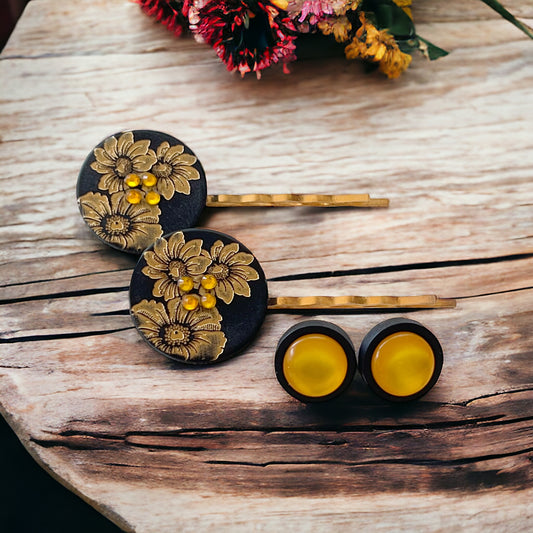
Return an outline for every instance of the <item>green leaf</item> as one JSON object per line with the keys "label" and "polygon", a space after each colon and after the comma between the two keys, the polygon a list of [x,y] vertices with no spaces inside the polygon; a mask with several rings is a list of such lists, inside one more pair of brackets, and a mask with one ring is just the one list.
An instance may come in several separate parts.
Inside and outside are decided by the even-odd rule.
{"label": "green leaf", "polygon": [[515,18],[515,17],[496,0],[482,0],[484,3],[493,9],[505,19],[512,23],[514,25],[531,38],[533,38],[533,29],[524,23]]}
{"label": "green leaf", "polygon": [[374,13],[378,29],[387,29],[395,38],[404,39],[408,39],[414,37],[415,33],[415,28],[413,22],[403,9],[398,6],[391,0],[364,0],[362,7],[363,12],[369,11]]}
{"label": "green leaf", "polygon": [[428,59],[433,60],[443,57],[450,53],[441,48],[435,45],[423,38],[417,35],[418,40],[420,41],[419,48],[422,52]]}

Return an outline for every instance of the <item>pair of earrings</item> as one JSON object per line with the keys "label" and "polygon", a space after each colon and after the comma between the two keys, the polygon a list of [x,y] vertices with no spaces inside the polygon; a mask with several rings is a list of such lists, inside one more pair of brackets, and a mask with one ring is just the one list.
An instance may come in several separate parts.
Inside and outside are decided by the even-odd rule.
{"label": "pair of earrings", "polygon": [[329,322],[314,320],[302,322],[288,329],[279,341],[275,355],[275,370],[278,381],[287,392],[298,400],[308,403],[330,400],[342,394],[350,385],[358,367],[363,378],[373,392],[388,401],[401,402],[420,398],[434,386],[440,375],[443,362],[443,354],[441,346],[435,335],[420,323],[406,318],[393,318],[377,324],[365,336],[360,346],[357,357],[351,339],[343,329]]}
{"label": "pair of earrings", "polygon": [[415,296],[317,296],[269,298],[266,279],[260,264],[249,249],[232,237],[221,232],[194,227],[204,207],[247,206],[286,206],[309,205],[320,207],[387,207],[388,199],[373,199],[366,195],[327,195],[261,194],[208,196],[204,171],[197,157],[184,143],[164,133],[148,130],[120,132],[107,138],[94,148],[82,166],[77,185],[78,202],[83,219],[98,237],[108,245],[130,253],[141,254],[130,283],[130,310],[135,326],[143,338],[158,352],[180,362],[202,364],[223,361],[243,350],[255,338],[268,310],[392,308],[428,308],[455,307],[455,301],[431,295]]}

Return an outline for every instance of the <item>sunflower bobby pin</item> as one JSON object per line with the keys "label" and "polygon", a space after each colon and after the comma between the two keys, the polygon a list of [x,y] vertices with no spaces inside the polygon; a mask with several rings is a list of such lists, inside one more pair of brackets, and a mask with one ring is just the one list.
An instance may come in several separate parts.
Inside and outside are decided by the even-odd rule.
{"label": "sunflower bobby pin", "polygon": [[158,352],[176,361],[193,364],[207,364],[223,361],[242,351],[254,338],[261,326],[268,310],[335,309],[402,309],[455,307],[455,299],[443,299],[433,295],[415,296],[382,296],[364,297],[352,296],[330,297],[326,296],[269,298],[266,278],[260,264],[248,248],[231,236],[212,230],[193,228],[175,232],[160,238],[142,254],[133,272],[130,285],[130,311],[135,326],[145,341]]}
{"label": "sunflower bobby pin", "polygon": [[302,206],[329,207],[388,207],[389,201],[384,198],[372,198],[367,194],[322,195],[318,194],[256,194],[234,195],[208,195],[205,174],[201,163],[189,147],[177,139],[167,134],[149,130],[138,130],[117,133],[105,139],[92,150],[85,161],[79,175],[77,187],[77,198],[82,217],[92,231],[106,244],[123,251],[139,254],[163,235],[175,231],[196,226],[201,213],[205,207],[273,207]]}

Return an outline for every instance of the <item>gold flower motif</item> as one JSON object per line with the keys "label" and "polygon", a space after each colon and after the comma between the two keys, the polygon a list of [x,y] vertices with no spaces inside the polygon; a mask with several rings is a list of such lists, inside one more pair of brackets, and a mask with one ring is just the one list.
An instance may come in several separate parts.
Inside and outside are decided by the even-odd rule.
{"label": "gold flower motif", "polygon": [[223,351],[227,340],[221,329],[220,321],[223,319],[216,309],[188,311],[184,309],[179,298],[168,301],[168,308],[161,302],[143,300],[132,307],[132,312],[138,324],[138,328],[149,342],[155,347],[165,353],[182,360],[215,361]]}
{"label": "gold flower motif", "polygon": [[134,137],[132,132],[125,132],[120,136],[118,140],[113,136],[105,139],[103,148],[99,147],[94,149],[94,155],[96,159],[90,166],[94,170],[102,175],[98,185],[98,189],[109,191],[110,194],[125,190],[124,178],[130,173],[134,173],[148,171],[156,161],[156,156],[153,150],[149,149],[150,140],[141,140],[134,142]]}
{"label": "gold flower motif", "polygon": [[158,178],[157,186],[157,190],[166,200],[170,200],[176,192],[190,195],[190,187],[189,180],[196,180],[200,179],[200,174],[192,165],[198,161],[196,157],[190,154],[184,153],[184,146],[180,145],[171,146],[166,140],[159,145],[156,151],[157,160],[150,171]]}
{"label": "gold flower motif", "polygon": [[215,295],[227,304],[231,303],[235,294],[247,297],[251,295],[250,288],[247,282],[259,279],[259,276],[256,270],[248,265],[253,262],[254,258],[251,254],[245,252],[239,251],[239,245],[235,243],[224,245],[222,241],[218,240],[212,245],[210,252],[212,263],[207,269],[207,273],[212,274],[217,280],[217,285],[215,288]]}
{"label": "gold flower motif", "polygon": [[159,207],[146,204],[133,205],[127,202],[124,193],[113,194],[110,198],[99,193],[89,192],[79,198],[82,215],[89,227],[104,241],[124,249],[142,251],[162,235],[162,227],[158,224],[160,212]]}
{"label": "gold flower motif", "polygon": [[147,265],[142,270],[143,274],[156,281],[152,293],[156,297],[162,297],[167,301],[181,296],[178,283],[179,278],[188,277],[194,278],[203,274],[211,262],[209,255],[202,247],[203,241],[199,239],[194,239],[186,242],[182,232],[176,232],[167,239],[162,238],[156,242],[152,251],[147,251],[144,255]]}

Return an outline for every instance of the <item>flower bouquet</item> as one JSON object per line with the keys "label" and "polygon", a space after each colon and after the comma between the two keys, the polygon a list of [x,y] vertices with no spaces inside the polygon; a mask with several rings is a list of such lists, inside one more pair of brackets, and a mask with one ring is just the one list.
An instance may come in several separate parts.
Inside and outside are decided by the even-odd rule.
{"label": "flower bouquet", "polygon": [[[305,55],[305,43],[312,37],[316,50],[343,50],[347,59],[360,59],[379,70],[390,78],[397,78],[410,64],[413,52],[418,50],[431,60],[444,56],[447,52],[423,38],[416,33],[411,11],[411,0],[133,0],[140,4],[145,13],[154,17],[176,35],[180,36],[185,31],[190,31],[196,39],[211,45],[230,71],[237,71],[243,76],[249,72],[255,72],[259,79],[263,69],[280,62],[287,73],[289,63]],[[533,38],[533,30],[513,16],[496,0],[482,0],[529,36]]]}

